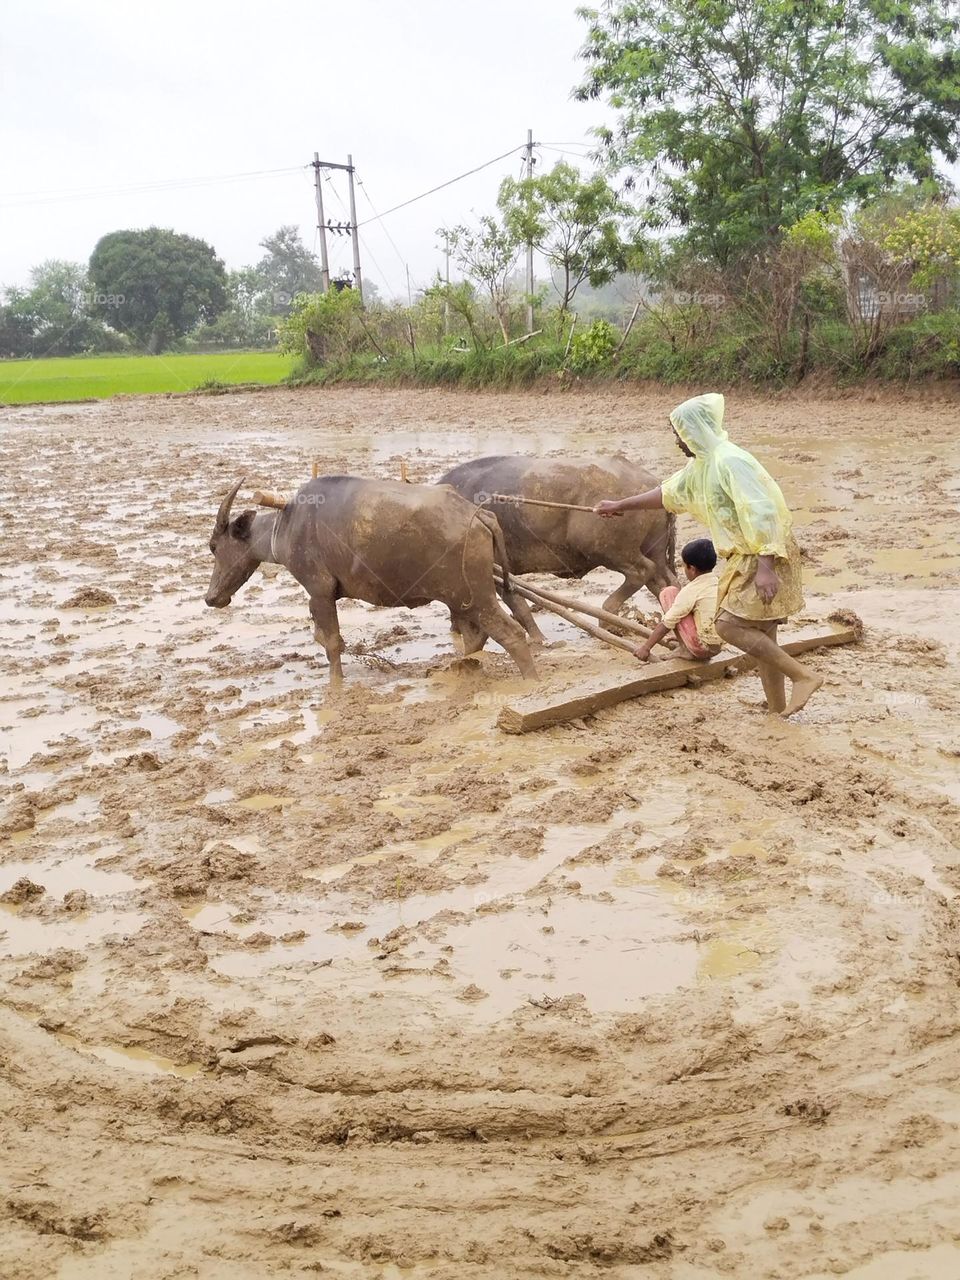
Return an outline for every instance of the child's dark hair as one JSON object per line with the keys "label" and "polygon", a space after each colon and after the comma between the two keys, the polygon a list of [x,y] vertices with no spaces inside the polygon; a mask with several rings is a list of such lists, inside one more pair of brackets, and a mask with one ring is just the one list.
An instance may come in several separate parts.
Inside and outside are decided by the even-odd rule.
{"label": "child's dark hair", "polygon": [[681,558],[684,563],[703,573],[712,571],[717,564],[717,555],[712,541],[708,538],[698,538],[685,544],[681,552]]}

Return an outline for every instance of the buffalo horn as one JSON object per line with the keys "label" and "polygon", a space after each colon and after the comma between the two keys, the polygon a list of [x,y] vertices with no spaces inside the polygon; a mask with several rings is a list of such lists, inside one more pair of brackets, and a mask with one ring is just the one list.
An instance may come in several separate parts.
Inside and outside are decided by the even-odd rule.
{"label": "buffalo horn", "polygon": [[245,479],[245,476],[239,479],[232,487],[222,501],[217,516],[215,526],[215,532],[221,532],[226,529],[229,520],[230,510],[233,502]]}

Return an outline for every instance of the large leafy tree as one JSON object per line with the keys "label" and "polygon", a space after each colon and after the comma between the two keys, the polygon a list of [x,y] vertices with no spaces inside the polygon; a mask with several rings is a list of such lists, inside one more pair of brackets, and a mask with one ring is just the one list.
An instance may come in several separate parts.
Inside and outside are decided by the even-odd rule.
{"label": "large leafy tree", "polygon": [[586,280],[595,287],[608,283],[624,265],[624,250],[620,234],[620,221],[629,210],[601,173],[584,179],[574,166],[560,160],[550,171],[529,179],[506,178],[500,186],[498,202],[506,224],[518,240],[531,242],[544,255],[554,272],[554,282],[561,299],[560,313],[567,312],[580,285]]}
{"label": "large leafy tree", "polygon": [[199,323],[212,321],[227,305],[225,266],[210,245],[199,239],[155,227],[144,230],[116,231],[101,238],[90,258],[89,272],[94,291],[95,309],[112,325],[131,334],[153,352],[190,331]]}
{"label": "large leafy tree", "polygon": [[640,172],[648,184],[647,211],[651,224],[683,227],[689,244],[725,266],[739,253],[771,239],[812,210],[868,199],[901,177],[932,178],[937,154],[956,160],[960,85],[957,6],[938,0],[618,0],[607,0],[602,9],[580,9],[590,28],[582,54],[589,70],[576,95],[581,99],[606,97],[620,115],[616,127],[597,131],[608,162]]}

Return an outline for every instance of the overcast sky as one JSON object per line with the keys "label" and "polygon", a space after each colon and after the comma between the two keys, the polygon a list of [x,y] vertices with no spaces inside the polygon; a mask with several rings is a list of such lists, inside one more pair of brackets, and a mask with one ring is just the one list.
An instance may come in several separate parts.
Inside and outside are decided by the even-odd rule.
{"label": "overcast sky", "polygon": [[[306,245],[317,249],[311,161],[315,149],[323,159],[343,162],[351,151],[359,178],[358,222],[383,210],[523,143],[532,127],[544,165],[585,154],[591,129],[607,116],[601,104],[573,102],[570,93],[582,73],[577,56],[585,28],[574,12],[576,0],[274,0],[269,5],[236,0],[162,0],[151,5],[118,0],[13,0],[4,7],[0,72],[0,285],[25,283],[31,266],[51,257],[85,262],[99,237],[111,230],[158,225],[206,239],[231,268],[257,262],[259,240],[285,222],[299,225]],[[492,208],[501,176],[520,173],[520,153],[361,231],[362,267],[387,295],[406,294],[406,263],[415,287],[427,283],[441,263],[435,228]],[[149,191],[120,191],[141,184],[186,181],[276,169],[292,171],[243,180]],[[325,185],[325,216],[346,221],[344,174]],[[331,271],[351,265],[348,237],[331,239]]]}

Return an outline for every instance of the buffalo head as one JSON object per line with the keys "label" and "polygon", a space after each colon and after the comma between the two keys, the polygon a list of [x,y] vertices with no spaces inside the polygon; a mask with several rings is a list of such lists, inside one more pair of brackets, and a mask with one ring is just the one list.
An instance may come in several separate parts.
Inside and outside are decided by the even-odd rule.
{"label": "buffalo head", "polygon": [[217,608],[227,607],[236,592],[250,577],[262,561],[254,553],[251,540],[251,533],[256,513],[247,509],[231,521],[230,510],[233,502],[246,477],[242,477],[224,497],[218,512],[209,545],[216,560],[205,600],[206,605]]}

